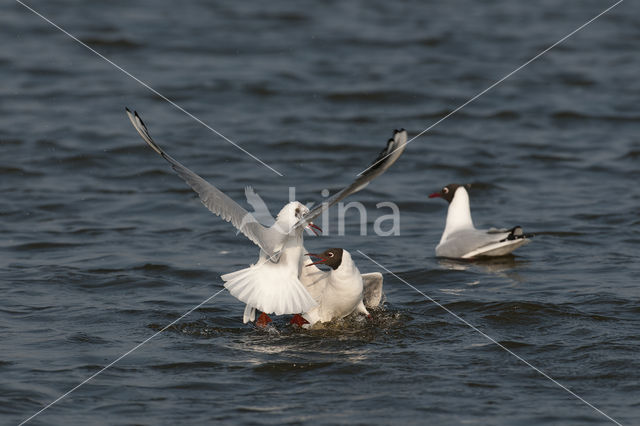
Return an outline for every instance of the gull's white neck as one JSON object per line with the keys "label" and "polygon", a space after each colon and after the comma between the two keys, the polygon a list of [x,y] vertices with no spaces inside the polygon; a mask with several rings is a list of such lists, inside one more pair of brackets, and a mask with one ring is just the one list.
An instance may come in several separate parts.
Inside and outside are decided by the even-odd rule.
{"label": "gull's white neck", "polygon": [[[303,244],[303,229],[297,229],[292,231],[287,235],[279,254],[273,261],[281,267],[289,269],[289,268],[297,270],[299,275],[302,266],[304,249]],[[260,254],[260,260],[271,260],[261,249]],[[283,224],[279,229],[280,233],[282,229],[286,229],[290,226],[287,223],[286,228]],[[277,222],[273,227],[278,226]]]}
{"label": "gull's white neck", "polygon": [[451,233],[464,229],[474,229],[474,227],[470,211],[470,203],[468,194],[466,190],[463,186],[458,187],[450,204],[448,209],[445,228],[440,243],[444,242]]}
{"label": "gull's white neck", "polygon": [[342,260],[339,267],[335,270],[331,270],[331,275],[334,280],[347,280],[352,277],[356,275],[360,275],[359,271],[352,259],[349,252],[345,250],[343,250]]}

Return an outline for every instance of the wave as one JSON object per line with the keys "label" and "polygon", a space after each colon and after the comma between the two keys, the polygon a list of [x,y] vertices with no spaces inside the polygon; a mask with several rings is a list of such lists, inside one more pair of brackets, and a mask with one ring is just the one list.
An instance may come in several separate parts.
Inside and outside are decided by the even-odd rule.
{"label": "wave", "polygon": [[627,121],[631,122],[640,121],[640,116],[632,115],[602,115],[588,114],[575,111],[563,110],[562,111],[558,111],[551,114],[551,119],[562,120],[595,120],[618,121]]}
{"label": "wave", "polygon": [[95,47],[109,47],[125,49],[136,49],[142,46],[138,43],[126,38],[114,38],[114,39],[94,37],[88,37],[81,40],[90,46]]}

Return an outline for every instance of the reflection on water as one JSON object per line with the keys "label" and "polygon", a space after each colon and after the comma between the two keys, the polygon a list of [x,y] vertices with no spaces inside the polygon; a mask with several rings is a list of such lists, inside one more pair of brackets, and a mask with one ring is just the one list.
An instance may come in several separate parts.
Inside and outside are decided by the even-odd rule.
{"label": "reflection on water", "polygon": [[500,272],[512,270],[530,263],[526,260],[519,259],[511,253],[509,255],[497,257],[483,258],[472,260],[464,260],[440,258],[438,259],[438,263],[446,269],[457,270],[467,270],[472,267],[477,267],[487,272]]}
{"label": "reflection on water", "polygon": [[[520,259],[512,254],[504,256],[478,259],[474,260],[463,260],[439,258],[438,263],[444,268],[449,270],[464,271],[468,270],[496,275],[513,281],[519,284],[523,283],[527,280],[517,272],[518,269],[529,264],[529,261]],[[469,285],[476,285],[481,282],[474,281],[466,284]]]}

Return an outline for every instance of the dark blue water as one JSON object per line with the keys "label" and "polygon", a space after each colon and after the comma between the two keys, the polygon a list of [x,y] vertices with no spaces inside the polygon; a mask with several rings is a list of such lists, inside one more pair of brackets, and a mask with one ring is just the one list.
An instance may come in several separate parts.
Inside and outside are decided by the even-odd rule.
{"label": "dark blue water", "polygon": [[[278,176],[19,4],[7,1],[0,9],[0,234],[0,423],[16,425],[222,288],[219,275],[244,267],[255,259],[257,248],[208,211],[178,177],[139,138],[124,115],[124,106],[140,110],[155,138],[175,157],[242,202],[245,185],[252,185],[275,212],[288,200],[288,188],[294,185],[300,202],[321,201],[321,189],[338,190],[373,159],[394,128],[405,127],[412,137],[612,4],[602,1],[377,2],[288,3],[284,2],[94,2],[36,1],[28,4],[283,174]],[[640,424],[640,262],[640,79],[640,8],[628,0],[410,144],[397,164],[368,188],[350,199],[368,207],[367,236],[361,236],[357,212],[348,215],[344,237],[333,220],[327,236],[305,240],[313,252],[336,246],[349,249],[362,272],[381,270],[356,250],[360,250],[622,424]],[[503,350],[384,270],[387,304],[369,322],[356,319],[315,333],[291,329],[282,317],[269,332],[241,324],[243,306],[225,291],[47,410],[28,424],[356,424],[609,424],[611,421]],[[426,196],[451,182],[472,183],[472,210],[477,227],[520,225],[539,236],[509,259],[478,263],[448,263],[434,258],[447,206]],[[401,213],[401,235],[383,238],[373,233],[374,220],[389,210],[375,208],[382,200],[397,203]]]}

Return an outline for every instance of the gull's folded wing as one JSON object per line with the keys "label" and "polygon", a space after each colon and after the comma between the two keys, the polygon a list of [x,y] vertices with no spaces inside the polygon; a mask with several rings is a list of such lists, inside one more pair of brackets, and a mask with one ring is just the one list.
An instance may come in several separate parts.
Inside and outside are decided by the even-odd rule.
{"label": "gull's folded wing", "polygon": [[348,196],[361,190],[367,186],[370,182],[389,168],[400,156],[403,152],[405,148],[407,140],[407,132],[403,129],[394,131],[394,137],[387,142],[387,145],[378,156],[374,162],[348,186],[341,190],[325,201],[315,207],[299,221],[297,223],[294,228],[305,227],[314,219],[323,213],[326,209],[342,200]]}
{"label": "gull's folded wing", "polygon": [[163,151],[152,139],[145,125],[136,112],[132,113],[127,107],[126,112],[134,127],[149,146],[166,160],[177,174],[197,193],[205,206],[212,212],[229,222],[265,252],[270,257],[280,250],[287,236],[275,229],[264,227],[248,212],[225,194],[207,182],[201,177],[184,166]]}

